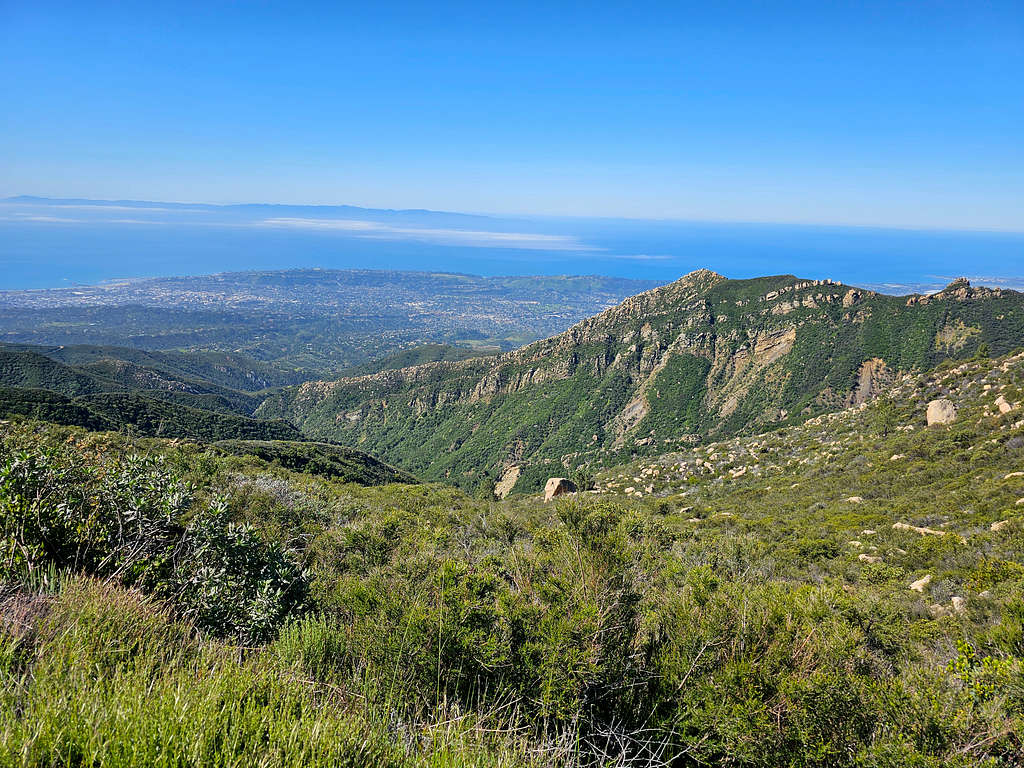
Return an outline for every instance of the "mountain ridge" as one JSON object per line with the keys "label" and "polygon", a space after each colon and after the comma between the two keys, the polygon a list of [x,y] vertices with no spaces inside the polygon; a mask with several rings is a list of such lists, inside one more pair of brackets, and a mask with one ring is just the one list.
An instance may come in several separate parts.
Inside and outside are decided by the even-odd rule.
{"label": "mountain ridge", "polygon": [[0,199],[0,203],[61,206],[71,206],[149,208],[156,206],[178,211],[199,210],[247,211],[262,209],[273,211],[290,211],[312,213],[350,214],[365,216],[426,216],[474,221],[494,220],[494,216],[417,208],[404,209],[367,207],[345,204],[239,203],[189,203],[177,201],[159,201],[124,199],[113,200],[82,198],[56,198],[28,195],[17,195]]}
{"label": "mountain ridge", "polygon": [[450,479],[462,484],[491,483],[510,466],[524,464],[523,487],[533,488],[548,474],[564,473],[579,464],[613,461],[615,452],[654,449],[801,421],[818,413],[869,398],[894,371],[933,366],[945,358],[967,356],[986,344],[996,355],[1010,350],[1024,338],[1024,294],[1001,289],[975,288],[959,279],[936,294],[895,297],[827,280],[803,280],[787,274],[735,281],[708,270],[697,270],[672,283],[641,293],[560,333],[495,358],[434,363],[354,378],[309,382],[268,397],[255,415],[291,419],[310,437],[356,445],[421,476]]}

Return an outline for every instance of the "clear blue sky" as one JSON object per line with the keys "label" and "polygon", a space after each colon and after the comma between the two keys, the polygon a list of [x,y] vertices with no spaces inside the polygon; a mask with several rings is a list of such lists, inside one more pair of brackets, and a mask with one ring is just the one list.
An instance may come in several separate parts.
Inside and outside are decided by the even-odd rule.
{"label": "clear blue sky", "polygon": [[45,0],[0,0],[0,193],[217,202],[264,201],[550,214],[1024,229],[1024,1],[1008,2],[706,2],[324,3],[224,2],[52,3]]}

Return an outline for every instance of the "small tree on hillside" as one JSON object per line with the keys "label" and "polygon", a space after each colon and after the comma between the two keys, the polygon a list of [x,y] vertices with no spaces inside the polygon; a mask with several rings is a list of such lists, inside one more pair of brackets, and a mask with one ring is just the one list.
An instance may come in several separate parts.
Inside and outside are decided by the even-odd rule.
{"label": "small tree on hillside", "polygon": [[875,428],[883,437],[889,435],[896,427],[898,419],[895,402],[890,398],[885,398],[880,400],[876,406],[873,420]]}

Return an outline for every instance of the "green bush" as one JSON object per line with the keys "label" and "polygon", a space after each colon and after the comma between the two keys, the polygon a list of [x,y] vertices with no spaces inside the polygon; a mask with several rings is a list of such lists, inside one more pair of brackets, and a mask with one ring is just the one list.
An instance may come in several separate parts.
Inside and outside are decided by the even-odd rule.
{"label": "green bush", "polygon": [[0,578],[11,582],[48,569],[87,574],[118,581],[167,598],[180,614],[216,636],[231,636],[249,644],[267,641],[287,615],[302,608],[306,593],[305,577],[280,546],[265,542],[250,527],[231,523],[224,503],[196,504],[193,489],[169,470],[161,457],[134,455],[86,455],[65,444],[27,451],[4,443],[0,459]]}

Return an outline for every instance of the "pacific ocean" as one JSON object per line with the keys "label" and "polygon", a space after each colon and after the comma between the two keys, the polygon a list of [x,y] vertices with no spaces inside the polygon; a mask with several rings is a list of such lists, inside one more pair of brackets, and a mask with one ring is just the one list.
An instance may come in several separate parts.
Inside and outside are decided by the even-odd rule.
{"label": "pacific ocean", "polygon": [[735,279],[778,273],[830,279],[896,293],[939,288],[952,277],[963,275],[983,284],[1024,287],[1024,233],[891,229],[861,227],[591,219],[480,217],[424,212],[385,212],[356,209],[256,206],[159,209],[159,205],[63,205],[35,202],[0,205],[0,289],[53,288],[123,278],[216,273],[228,271],[309,267],[441,271],[486,275],[595,274],[670,281],[696,268],[708,268]]}

